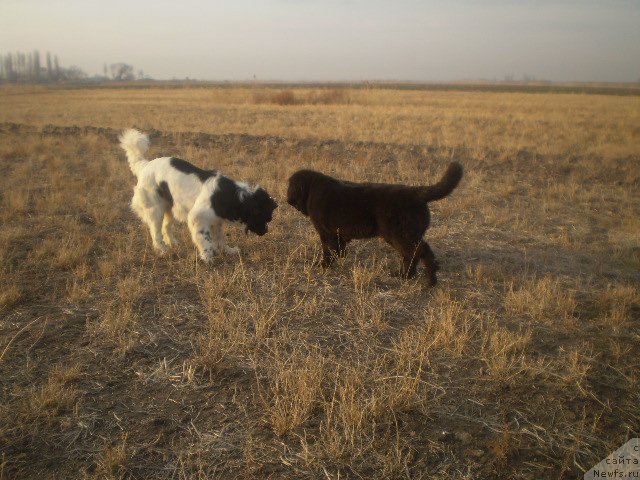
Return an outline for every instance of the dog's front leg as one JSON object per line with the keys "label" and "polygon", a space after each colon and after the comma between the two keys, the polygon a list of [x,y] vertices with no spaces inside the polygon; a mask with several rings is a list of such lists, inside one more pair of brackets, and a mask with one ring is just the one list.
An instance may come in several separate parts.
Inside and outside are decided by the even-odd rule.
{"label": "dog's front leg", "polygon": [[319,232],[322,246],[322,259],[318,262],[320,266],[326,268],[332,265],[336,257],[341,256],[344,252],[344,247],[341,248],[339,237],[335,234],[323,232]]}
{"label": "dog's front leg", "polygon": [[322,245],[322,251],[323,255],[321,260],[319,261],[319,265],[326,268],[331,266],[336,256],[335,251],[330,248],[327,244],[323,242]]}
{"label": "dog's front leg", "polygon": [[212,229],[214,238],[216,243],[216,250],[222,254],[234,255],[239,254],[239,249],[236,247],[229,247],[226,243],[225,237],[222,224],[214,224]]}
{"label": "dog's front leg", "polygon": [[188,224],[192,239],[199,253],[200,258],[209,264],[213,258],[214,246],[210,226],[208,221],[197,216],[192,216],[190,213],[188,220]]}

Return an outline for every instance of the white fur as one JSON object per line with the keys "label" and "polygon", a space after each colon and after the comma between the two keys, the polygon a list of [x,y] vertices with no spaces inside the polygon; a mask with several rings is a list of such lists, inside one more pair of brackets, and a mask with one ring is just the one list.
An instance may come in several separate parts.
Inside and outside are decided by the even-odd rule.
{"label": "white fur", "polygon": [[[172,224],[174,219],[180,222],[186,222],[201,259],[207,262],[212,260],[214,251],[223,254],[237,254],[240,250],[226,245],[223,227],[225,220],[217,216],[211,206],[211,196],[216,189],[220,174],[210,177],[203,183],[195,174],[186,174],[172,167],[170,163],[171,157],[162,157],[149,161],[143,158],[149,147],[149,140],[146,135],[136,130],[131,129],[125,131],[119,138],[121,147],[125,150],[130,168],[138,180],[131,203],[132,210],[148,225],[155,251],[161,255],[167,252],[169,246],[175,245],[176,241],[172,234]],[[173,207],[159,195],[158,189],[162,181],[167,183],[173,199]],[[246,186],[242,185],[242,189],[246,190]]]}
{"label": "white fur", "polygon": [[148,162],[144,157],[149,148],[150,143],[148,137],[140,131],[133,129],[127,129],[119,138],[121,147],[125,150],[129,164],[132,171],[137,178],[140,171]]}

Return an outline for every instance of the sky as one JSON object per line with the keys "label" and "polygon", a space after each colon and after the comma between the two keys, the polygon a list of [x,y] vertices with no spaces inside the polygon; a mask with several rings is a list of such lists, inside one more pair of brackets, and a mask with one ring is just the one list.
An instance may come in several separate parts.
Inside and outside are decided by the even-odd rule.
{"label": "sky", "polygon": [[416,0],[243,0],[228,1],[168,0],[0,0],[0,53],[38,50],[58,55],[62,66],[76,65],[90,75],[102,74],[104,64],[124,62],[156,79],[188,78],[207,80],[358,81],[369,80],[432,81],[483,80],[523,79],[524,74],[539,80],[564,81],[640,82],[640,0],[483,0],[420,1]]}

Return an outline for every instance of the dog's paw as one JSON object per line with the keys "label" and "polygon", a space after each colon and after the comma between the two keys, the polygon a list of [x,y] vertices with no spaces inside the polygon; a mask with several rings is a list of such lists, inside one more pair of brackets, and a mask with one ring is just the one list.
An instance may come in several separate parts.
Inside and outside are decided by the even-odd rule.
{"label": "dog's paw", "polygon": [[407,275],[404,271],[400,270],[395,270],[391,272],[390,275],[392,278],[396,278],[402,280],[407,280],[413,278],[408,276]]}
{"label": "dog's paw", "polygon": [[214,261],[213,250],[208,248],[199,254],[199,256],[200,260],[207,264],[211,264]]}
{"label": "dog's paw", "polygon": [[437,278],[435,272],[429,273],[431,272],[426,272],[425,275],[426,280],[428,286],[433,287],[437,284]]}
{"label": "dog's paw", "polygon": [[390,276],[396,278],[397,278],[404,280],[408,280],[413,279],[416,277],[416,272],[407,273],[403,268],[398,269],[390,271]]}
{"label": "dog's paw", "polygon": [[166,244],[170,247],[176,247],[180,244],[179,243],[176,239],[171,237],[168,237],[164,239]]}
{"label": "dog's paw", "polygon": [[240,251],[238,247],[231,247],[225,246],[224,252],[228,255],[237,255],[241,252]]}
{"label": "dog's paw", "polygon": [[169,251],[166,245],[154,245],[154,251],[156,255],[161,256],[165,256],[168,252]]}
{"label": "dog's paw", "polygon": [[200,257],[201,262],[207,267],[210,267],[214,265],[214,258]]}
{"label": "dog's paw", "polygon": [[324,269],[326,269],[332,266],[334,262],[334,257],[327,258],[325,257],[326,258],[321,258],[317,259],[312,263],[313,267],[320,267]]}

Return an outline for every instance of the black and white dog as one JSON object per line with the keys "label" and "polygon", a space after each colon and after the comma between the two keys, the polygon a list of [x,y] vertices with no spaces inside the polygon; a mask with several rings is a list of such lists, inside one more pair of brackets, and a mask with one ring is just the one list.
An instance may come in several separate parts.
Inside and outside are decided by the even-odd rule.
{"label": "black and white dog", "polygon": [[138,180],[131,203],[132,209],[149,227],[155,251],[161,255],[166,253],[168,247],[177,244],[170,230],[174,219],[187,223],[192,239],[198,250],[201,259],[210,263],[215,250],[221,254],[238,254],[239,250],[226,245],[223,230],[223,222],[239,222],[245,225],[245,232],[251,231],[261,236],[265,234],[277,204],[264,189],[258,186],[252,188],[241,182],[236,182],[216,171],[201,169],[184,160],[173,157],[162,157],[149,161],[143,157],[149,148],[149,137],[136,129],[128,129],[119,138],[121,147],[125,150],[130,168]]}

